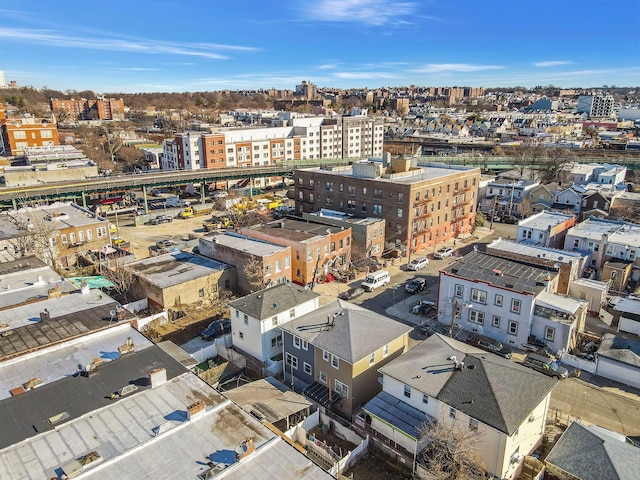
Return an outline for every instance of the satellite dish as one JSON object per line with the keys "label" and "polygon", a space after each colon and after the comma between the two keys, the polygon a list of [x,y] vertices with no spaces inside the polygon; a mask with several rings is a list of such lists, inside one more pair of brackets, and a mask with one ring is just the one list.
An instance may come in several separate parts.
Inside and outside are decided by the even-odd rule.
{"label": "satellite dish", "polygon": [[116,309],[116,311],[120,311],[122,309],[122,305],[118,303],[117,303],[115,307]]}
{"label": "satellite dish", "polygon": [[116,315],[116,311],[112,309],[111,311],[110,309],[110,314],[111,316],[115,316]]}

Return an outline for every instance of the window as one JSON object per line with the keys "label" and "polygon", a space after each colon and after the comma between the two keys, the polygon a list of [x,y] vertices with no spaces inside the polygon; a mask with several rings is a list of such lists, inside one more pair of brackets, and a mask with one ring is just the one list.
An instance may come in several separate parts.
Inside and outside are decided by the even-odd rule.
{"label": "window", "polygon": [[422,401],[424,404],[428,404],[429,402],[429,396],[425,394],[423,394]]}
{"label": "window", "polygon": [[521,301],[516,299],[512,299],[511,304],[511,312],[518,313],[519,315],[521,308]]}
{"label": "window", "polygon": [[66,234],[61,234],[61,241],[62,245],[67,245],[67,238]]}
{"label": "window", "polygon": [[492,321],[492,326],[498,328],[500,327],[500,317],[498,316],[493,316]]}
{"label": "window", "polygon": [[382,213],[382,205],[374,204],[373,207],[373,214],[381,215]]}
{"label": "window", "polygon": [[93,231],[91,230],[87,230],[86,232],[87,240],[90,241],[93,239]]}
{"label": "window", "polygon": [[398,193],[397,196],[397,201],[399,202],[403,202],[404,200],[404,194],[402,193]]}
{"label": "window", "polygon": [[304,373],[311,376],[312,374],[312,369],[311,365],[306,362],[303,362],[303,369]]}
{"label": "window", "polygon": [[496,294],[495,297],[494,304],[497,306],[502,306],[503,304],[503,296],[499,294]]}
{"label": "window", "polygon": [[478,421],[472,418],[470,418],[469,421],[469,429],[473,431],[473,432],[477,432],[478,430]]}
{"label": "window", "polygon": [[324,350],[323,351],[323,360],[325,361],[329,361],[329,357],[330,355],[328,351]]}
{"label": "window", "polygon": [[276,273],[281,271],[281,262],[282,261],[278,260],[276,261],[275,262],[275,271]]}
{"label": "window", "polygon": [[306,340],[302,340],[302,349],[304,350],[308,350],[308,342]]}
{"label": "window", "polygon": [[300,349],[301,347],[301,338],[296,336],[294,336],[293,339],[293,346],[296,348]]}
{"label": "window", "polygon": [[408,398],[411,398],[411,390],[412,390],[410,386],[405,385],[404,388],[404,396]]}
{"label": "window", "polygon": [[279,347],[277,346],[282,346],[282,335],[278,335],[278,336],[271,339],[271,347],[274,348]]}
{"label": "window", "polygon": [[508,329],[508,333],[512,335],[517,335],[518,325],[518,323],[514,321],[509,321]]}
{"label": "window", "polygon": [[205,296],[205,292],[204,288],[200,289],[199,290],[199,297],[203,297]]}
{"label": "window", "polygon": [[460,284],[456,284],[455,287],[455,296],[459,298],[463,298],[464,290],[464,286]]}
{"label": "window", "polygon": [[298,361],[297,357],[294,356],[287,352],[286,355],[286,365],[291,368],[297,370],[298,368]]}
{"label": "window", "polygon": [[554,339],[555,333],[555,328],[551,327],[545,327],[545,339],[551,341],[555,340]]}
{"label": "window", "polygon": [[402,218],[403,216],[403,210],[402,208],[398,208],[397,211],[397,216],[398,218]]}
{"label": "window", "polygon": [[239,332],[239,337],[240,339],[244,339],[244,335],[243,332]]}
{"label": "window", "polygon": [[449,417],[453,419],[457,418],[456,417],[456,410],[452,407],[450,407],[449,412]]}
{"label": "window", "polygon": [[484,312],[480,312],[475,310],[471,310],[470,312],[469,321],[473,323],[476,323],[482,325],[484,322]]}
{"label": "window", "polygon": [[375,352],[374,352],[369,355],[369,366],[373,365],[375,362]]}
{"label": "window", "polygon": [[327,374],[324,372],[320,371],[318,376],[318,380],[322,383],[326,385],[327,383]]}
{"label": "window", "polygon": [[278,324],[278,318],[279,317],[275,316],[273,317],[272,318],[272,326],[277,326]]}
{"label": "window", "polygon": [[483,304],[486,304],[486,293],[487,292],[476,289],[472,289],[471,296],[472,301]]}
{"label": "window", "polygon": [[387,344],[383,346],[383,357],[388,355],[389,353],[389,345]]}
{"label": "window", "polygon": [[331,364],[333,368],[338,369],[339,369],[339,357],[336,356],[332,354],[331,357]]}
{"label": "window", "polygon": [[334,389],[340,396],[344,398],[348,398],[349,393],[348,386],[339,381],[334,379]]}

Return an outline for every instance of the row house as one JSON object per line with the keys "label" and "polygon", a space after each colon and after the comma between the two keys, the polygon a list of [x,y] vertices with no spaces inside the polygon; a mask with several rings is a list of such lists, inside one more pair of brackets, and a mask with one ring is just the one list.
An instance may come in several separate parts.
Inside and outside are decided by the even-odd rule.
{"label": "row house", "polygon": [[311,286],[316,282],[334,271],[341,272],[347,269],[351,261],[351,228],[328,227],[322,224],[290,218],[286,218],[262,225],[242,229],[240,233],[247,237],[290,248],[291,262],[291,281],[304,286]]}
{"label": "row house", "polygon": [[198,254],[235,266],[237,275],[236,282],[237,287],[236,294],[246,295],[254,291],[292,281],[291,254],[291,248],[249,238],[230,232],[220,235],[215,235],[199,238]]}
{"label": "row house", "polygon": [[233,347],[263,363],[274,374],[282,372],[283,339],[282,326],[294,320],[318,309],[319,294],[297,285],[285,283],[258,291],[229,302]]}
{"label": "row house", "polygon": [[308,398],[348,419],[381,390],[378,369],[408,350],[408,335],[412,328],[394,320],[343,300],[337,300],[282,325],[285,383],[297,385]]}
{"label": "row house", "polygon": [[514,215],[518,216],[526,214],[531,191],[540,184],[529,180],[498,179],[487,184],[486,193],[480,204],[480,210],[489,214],[498,215]]}
{"label": "row house", "polygon": [[386,156],[382,161],[357,162],[347,167],[301,169],[294,171],[296,211],[300,214],[328,209],[359,216],[369,216],[385,220],[386,248],[401,248],[413,253],[426,250],[444,242],[470,234],[475,222],[477,195],[480,176],[480,170],[476,168],[456,167],[450,168],[439,164],[415,165],[415,160],[399,159],[388,160]]}
{"label": "row house", "polygon": [[577,223],[574,215],[569,215],[553,212],[543,211],[520,221],[518,225],[517,233],[516,237],[519,242],[527,243],[556,249],[564,247],[564,243],[566,231]]}
{"label": "row house", "polygon": [[548,268],[474,251],[440,271],[438,299],[438,321],[448,325],[460,325],[464,330],[477,332],[517,348],[526,343],[531,335],[544,339],[556,351],[563,349],[567,350],[575,344],[577,334],[582,330],[586,317],[587,303],[556,294],[559,281],[559,266]]}
{"label": "row house", "polygon": [[612,291],[624,292],[632,281],[640,280],[640,226],[631,223],[594,218],[590,218],[568,230],[565,240],[565,250],[582,252],[589,257],[589,267],[595,270],[595,279],[610,282]]}
{"label": "row house", "polygon": [[382,379],[382,391],[364,405],[353,421],[356,428],[370,435],[373,445],[413,466],[419,478],[430,478],[428,467],[422,464],[430,425],[443,425],[446,430],[458,431],[473,438],[472,447],[476,457],[491,478],[516,479],[526,456],[532,453],[542,441],[552,391],[558,381],[536,371],[436,333],[406,353],[379,368]]}

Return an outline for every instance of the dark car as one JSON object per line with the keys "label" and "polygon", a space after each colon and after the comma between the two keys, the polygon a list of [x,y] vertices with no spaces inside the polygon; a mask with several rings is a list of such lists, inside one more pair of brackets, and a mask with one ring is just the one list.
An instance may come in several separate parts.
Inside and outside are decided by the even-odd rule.
{"label": "dark car", "polygon": [[416,294],[423,291],[426,287],[426,280],[422,278],[417,278],[408,283],[405,287],[406,292],[412,295]]}
{"label": "dark car", "polygon": [[344,292],[339,295],[339,298],[345,300],[351,300],[356,298],[364,294],[364,289],[360,287],[354,287]]}
{"label": "dark car", "polygon": [[169,223],[173,221],[173,218],[167,215],[161,215],[151,219],[149,223],[153,225],[156,225],[164,223]]}
{"label": "dark car", "polygon": [[502,219],[503,222],[509,224],[517,224],[518,222],[518,218],[514,217],[516,216],[505,215]]}
{"label": "dark car", "polygon": [[496,340],[486,336],[471,332],[470,331],[464,341],[468,344],[489,352],[494,353],[509,360],[512,356],[512,349]]}
{"label": "dark car", "polygon": [[231,332],[231,323],[229,319],[225,318],[211,322],[208,327],[201,331],[200,337],[204,340],[208,341],[222,336]]}

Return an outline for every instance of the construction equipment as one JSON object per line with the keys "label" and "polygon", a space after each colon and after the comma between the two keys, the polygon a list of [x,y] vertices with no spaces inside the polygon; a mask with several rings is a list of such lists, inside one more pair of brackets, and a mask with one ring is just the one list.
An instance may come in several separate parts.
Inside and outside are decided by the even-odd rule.
{"label": "construction equipment", "polygon": [[178,216],[178,217],[182,219],[191,218],[191,217],[205,215],[211,213],[213,207],[205,205],[199,206],[189,206],[185,208]]}

